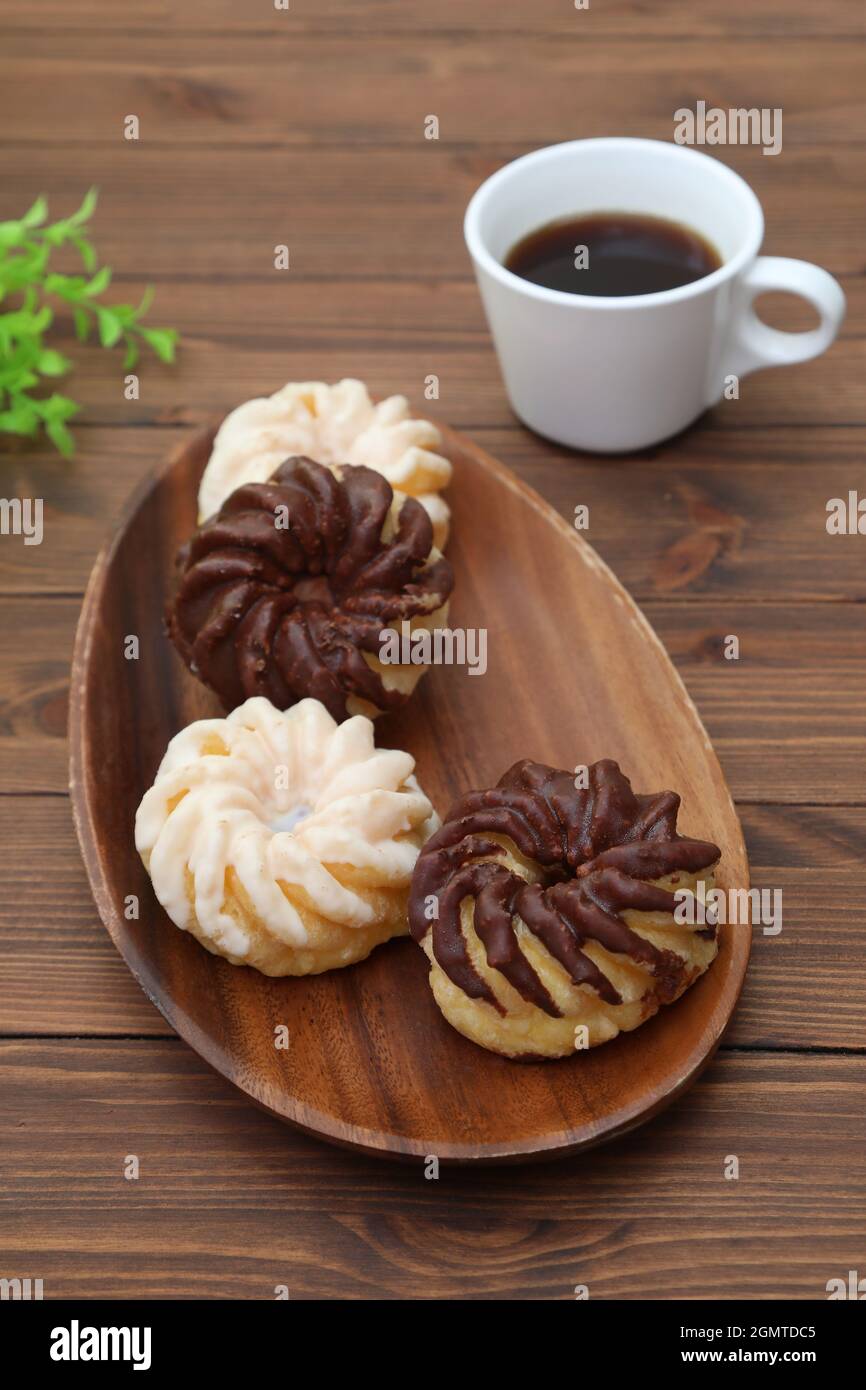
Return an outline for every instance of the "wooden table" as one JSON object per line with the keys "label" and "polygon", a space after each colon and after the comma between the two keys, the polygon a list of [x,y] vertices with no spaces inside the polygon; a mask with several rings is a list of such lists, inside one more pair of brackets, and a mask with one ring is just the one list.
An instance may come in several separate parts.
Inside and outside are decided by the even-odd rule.
{"label": "wooden table", "polygon": [[[56,216],[71,210],[92,182],[102,188],[94,235],[123,299],[157,284],[153,322],[180,328],[184,347],[175,370],[144,363],[139,401],[124,400],[121,362],[60,332],[77,363],[66,389],[84,404],[74,462],[28,445],[3,455],[4,495],[45,499],[44,544],[0,539],[3,794],[0,798],[1,1275],[44,1278],[45,1296],[271,1298],[278,1283],[300,1298],[567,1298],[584,1282],[593,1298],[824,1298],[826,1280],[866,1266],[866,883],[862,866],[865,822],[866,537],[827,535],[826,500],[866,490],[866,284],[863,277],[864,11],[851,0],[733,0],[727,5],[598,0],[579,12],[566,0],[293,0],[287,13],[265,0],[142,0],[121,10],[110,0],[5,0],[0,132],[0,217],[12,217],[44,190]],[[579,1159],[542,1167],[424,1173],[358,1158],[295,1134],[252,1108],[176,1039],[128,974],[96,918],[70,825],[65,738],[69,656],[83,589],[97,547],[136,481],[199,421],[288,380],[361,375],[376,393],[406,392],[421,409],[427,375],[440,377],[440,399],[425,408],[469,433],[571,517],[577,503],[590,505],[589,538],[637,597],[674,657],[713,737],[743,817],[757,886],[784,890],[784,931],[775,938],[757,933],[744,999],[716,1063],[688,1097],[637,1134]],[[850,307],[840,343],[819,362],[756,376],[682,438],[621,462],[567,454],[520,429],[509,412],[461,238],[462,209],[476,184],[505,161],[542,143],[606,133],[672,138],[674,110],[697,103],[784,109],[784,151],[768,159],[754,146],[713,150],[752,182],[767,211],[766,251],[817,260],[842,280]],[[807,325],[802,309],[776,305],[774,323]],[[275,244],[290,245],[290,272],[273,270]],[[140,140],[123,140],[126,115],[139,115]],[[740,637],[740,660],[723,659],[726,635]],[[739,1157],[739,1181],[724,1179],[726,1156]],[[423,138],[429,114],[440,118],[439,141]],[[138,1181],[122,1176],[130,1154],[141,1161]]]}

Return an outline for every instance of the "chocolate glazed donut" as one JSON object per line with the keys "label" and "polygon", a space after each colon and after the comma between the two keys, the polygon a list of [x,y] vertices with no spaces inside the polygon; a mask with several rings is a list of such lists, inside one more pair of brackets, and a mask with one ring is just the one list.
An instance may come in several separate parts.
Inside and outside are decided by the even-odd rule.
{"label": "chocolate glazed donut", "polygon": [[384,681],[384,668],[365,659],[378,657],[382,631],[412,620],[445,620],[445,606],[454,583],[450,564],[433,549],[432,526],[424,506],[410,497],[400,501],[382,475],[361,465],[324,466],[308,458],[294,457],[284,462],[266,483],[244,485],[231,494],[214,517],[204,523],[178,555],[181,580],[165,616],[169,635],[191,671],[216,692],[229,710],[250,696],[263,695],[281,710],[308,696],[318,699],[338,721],[355,712],[375,713],[399,707],[409,695],[422,668],[411,668],[411,679]]}
{"label": "chocolate glazed donut", "polygon": [[[433,964],[466,999],[485,1003],[504,1019],[510,1010],[494,984],[497,971],[526,1003],[554,1020],[574,1013],[553,998],[549,984],[558,972],[572,1004],[577,999],[568,984],[591,992],[613,1019],[625,1001],[612,976],[615,959],[634,964],[645,975],[648,986],[638,1022],[677,997],[699,973],[694,960],[655,942],[626,922],[625,913],[665,914],[651,921],[673,927],[674,883],[693,882],[720,859],[716,845],[682,837],[675,831],[680,798],[672,792],[636,796],[616,763],[606,759],[589,767],[587,789],[576,788],[574,774],[529,761],[516,762],[493,789],[466,794],[451,810],[442,828],[427,842],[416,865],[409,902],[410,931],[417,942],[424,943]],[[703,970],[716,953],[715,925],[682,934],[704,939],[698,951]],[[467,924],[473,928],[489,970],[482,973],[467,936]],[[547,954],[562,970],[546,968],[547,985],[537,967]],[[535,966],[526,955],[531,936],[544,950],[532,950]],[[637,1023],[618,1019],[610,1035]],[[442,991],[454,1001],[456,994],[445,984]],[[634,971],[625,973],[633,986]]]}

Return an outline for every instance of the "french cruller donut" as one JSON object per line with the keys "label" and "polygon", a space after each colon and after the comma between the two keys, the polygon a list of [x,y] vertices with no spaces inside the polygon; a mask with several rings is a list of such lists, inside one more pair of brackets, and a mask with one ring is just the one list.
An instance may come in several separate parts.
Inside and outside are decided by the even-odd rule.
{"label": "french cruller donut", "polygon": [[172,738],[151,788],[145,793],[136,815],[135,840],[159,901],[175,925],[193,934],[209,951],[272,976],[312,974],[344,966],[365,958],[377,944],[407,932],[407,898],[412,871],[421,845],[439,822],[414,776],[414,759],[406,752],[376,748],[371,720],[358,715],[338,725],[321,703],[307,698],[283,713],[258,696],[247,701],[225,718],[195,721]]}
{"label": "french cruller donut", "polygon": [[616,763],[607,759],[589,767],[586,788],[577,786],[575,774],[528,761],[517,762],[491,790],[468,793],[453,807],[441,829],[428,840],[416,864],[410,897],[410,930],[429,958],[432,992],[446,1019],[459,1031],[483,1047],[510,1057],[557,1057],[613,1039],[620,1031],[635,1029],[665,1004],[675,1001],[717,956],[716,925],[697,926],[675,920],[676,890],[695,891],[699,879],[710,889],[720,852],[715,845],[680,836],[675,829],[680,799],[673,791],[637,796]]}

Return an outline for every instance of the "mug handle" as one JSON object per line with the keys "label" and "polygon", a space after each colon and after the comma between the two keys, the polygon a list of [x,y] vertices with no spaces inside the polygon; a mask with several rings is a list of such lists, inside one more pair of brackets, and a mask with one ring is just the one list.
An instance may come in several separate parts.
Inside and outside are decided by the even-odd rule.
{"label": "mug handle", "polygon": [[[767,367],[793,364],[812,359],[827,350],[835,339],[845,315],[846,301],[841,286],[828,272],[810,263],[795,259],[775,257],[759,257],[734,286],[732,306],[732,321],[727,348],[723,356],[722,384],[714,395],[714,400],[719,399],[724,388],[724,379],[731,374],[740,377]],[[755,314],[754,301],[760,294],[773,291],[797,294],[815,307],[820,317],[819,327],[807,332],[786,332],[767,325]]]}

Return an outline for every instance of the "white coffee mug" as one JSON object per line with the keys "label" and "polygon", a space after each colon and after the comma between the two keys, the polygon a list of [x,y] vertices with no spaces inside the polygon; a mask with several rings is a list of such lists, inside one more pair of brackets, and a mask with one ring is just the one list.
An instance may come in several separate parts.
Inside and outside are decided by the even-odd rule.
{"label": "white coffee mug", "polygon": [[[824,352],[836,338],[846,304],[840,285],[825,271],[802,260],[758,256],[765,226],[760,203],[746,182],[718,160],[674,144],[626,137],[572,141],[530,153],[501,168],[478,189],[467,208],[464,231],[510,401],[517,415],[533,430],[570,447],[614,453],[648,446],[679,432],[735,386],[733,380],[765,367],[803,362]],[[723,264],[704,278],[668,291],[620,297],[597,297],[552,290],[528,282],[503,267],[508,251],[526,235],[553,220],[595,212],[644,213],[682,223],[703,235],[718,250]],[[800,295],[817,309],[821,324],[810,332],[788,333],[766,326],[754,312],[753,299],[770,290]]]}

